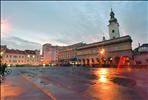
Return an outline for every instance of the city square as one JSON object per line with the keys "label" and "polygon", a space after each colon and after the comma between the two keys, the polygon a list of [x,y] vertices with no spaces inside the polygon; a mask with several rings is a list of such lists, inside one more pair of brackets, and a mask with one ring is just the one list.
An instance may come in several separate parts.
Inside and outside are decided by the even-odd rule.
{"label": "city square", "polygon": [[120,69],[120,72],[117,72],[117,69],[113,68],[96,68],[74,67],[49,67],[45,68],[41,67],[37,68],[31,67],[25,67],[23,68],[15,68],[11,69],[14,70],[10,75],[6,77],[6,80],[1,84],[2,100],[4,99],[9,100],[33,100],[31,99],[40,100],[147,100],[148,98],[148,88],[147,84],[148,82],[147,78],[148,72],[147,74],[148,69],[143,68],[139,69],[123,69],[125,68]]}
{"label": "city square", "polygon": [[[1,33],[1,45],[0,58],[1,62],[0,73],[0,86],[1,100],[148,100],[148,26],[147,16],[148,10],[148,5],[147,1],[139,2],[135,2],[131,1],[127,2],[98,2],[100,1],[91,2],[87,1],[83,2],[70,2],[66,1],[60,2],[37,2],[39,1],[29,2],[25,1],[24,3],[19,1],[13,2],[9,1],[9,2],[2,1]],[[140,8],[141,4],[143,7]],[[138,8],[138,10],[134,9]]]}

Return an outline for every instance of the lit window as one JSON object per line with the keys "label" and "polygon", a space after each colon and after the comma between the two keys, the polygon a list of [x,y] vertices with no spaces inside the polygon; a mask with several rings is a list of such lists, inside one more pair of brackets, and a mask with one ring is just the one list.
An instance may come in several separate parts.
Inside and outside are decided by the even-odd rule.
{"label": "lit window", "polygon": [[1,52],[0,55],[2,56],[4,53],[5,52]]}
{"label": "lit window", "polygon": [[30,55],[27,55],[28,58],[30,58]]}
{"label": "lit window", "polygon": [[35,55],[33,55],[33,58],[35,58]]}

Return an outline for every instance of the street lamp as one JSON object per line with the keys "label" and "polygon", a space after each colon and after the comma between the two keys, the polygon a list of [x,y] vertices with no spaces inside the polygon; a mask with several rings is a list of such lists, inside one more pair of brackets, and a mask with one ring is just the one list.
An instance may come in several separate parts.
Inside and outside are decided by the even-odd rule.
{"label": "street lamp", "polygon": [[0,52],[1,57],[4,53],[5,52]]}
{"label": "street lamp", "polygon": [[105,52],[105,49],[103,47],[101,50],[100,48],[99,54],[100,52],[101,61],[104,65],[105,62],[104,56]]}
{"label": "street lamp", "polygon": [[102,48],[100,51],[100,53],[102,56],[105,52],[106,51]]}

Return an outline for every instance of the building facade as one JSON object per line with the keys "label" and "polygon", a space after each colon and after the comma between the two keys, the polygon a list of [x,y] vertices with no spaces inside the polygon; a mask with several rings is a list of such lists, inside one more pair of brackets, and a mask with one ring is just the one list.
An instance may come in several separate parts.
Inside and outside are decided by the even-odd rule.
{"label": "building facade", "polygon": [[57,64],[58,60],[58,50],[59,46],[52,46],[51,44],[47,43],[43,45],[42,52],[42,64],[46,65],[51,64]]}
{"label": "building facade", "polygon": [[133,60],[132,53],[132,40],[130,36],[124,36],[120,37],[119,28],[119,24],[116,18],[114,13],[111,8],[109,23],[108,27],[109,31],[109,35],[110,39],[109,40],[105,40],[105,37],[103,37],[103,41],[89,44],[85,46],[78,48],[77,47],[77,51],[78,63],[81,65],[89,65],[87,66],[103,64],[117,65],[119,63],[120,59],[120,57],[124,56],[124,63],[122,63],[122,65],[127,64],[129,64],[128,65],[132,63],[132,58]]}
{"label": "building facade", "polygon": [[69,63],[72,58],[76,58],[76,64],[84,66],[91,66],[104,64],[117,65],[123,56],[124,60],[122,64],[123,65],[128,65],[133,63],[132,44],[132,40],[130,36],[124,36],[120,37],[119,26],[118,20],[115,17],[115,15],[113,11],[111,9],[109,23],[108,27],[109,31],[109,40],[106,40],[104,36],[103,39],[103,41],[87,44],[79,46],[72,46],[76,48],[72,48],[68,46],[61,49],[63,50],[59,51],[59,60],[64,63]]}
{"label": "building facade", "polygon": [[58,64],[63,65],[76,64],[77,62],[77,48],[82,46],[86,44],[82,42],[79,43],[75,44],[67,46],[66,46],[59,48],[58,53]]}
{"label": "building facade", "polygon": [[134,50],[134,61],[136,65],[147,65],[148,67],[148,44],[144,44],[140,46]]}
{"label": "building facade", "polygon": [[40,51],[38,50],[20,50],[8,49],[7,46],[1,46],[1,63],[5,63],[11,66],[12,65],[39,65],[40,59]]}
{"label": "building facade", "polygon": [[102,64],[106,64],[117,65],[119,62],[121,56],[123,56],[127,58],[126,64],[128,64],[132,63],[132,49],[131,45],[132,41],[130,36],[123,36],[125,37],[121,37],[113,39],[107,40],[101,42],[91,43],[93,44],[88,44],[85,46],[77,48],[77,52],[78,64],[85,66],[90,66]]}

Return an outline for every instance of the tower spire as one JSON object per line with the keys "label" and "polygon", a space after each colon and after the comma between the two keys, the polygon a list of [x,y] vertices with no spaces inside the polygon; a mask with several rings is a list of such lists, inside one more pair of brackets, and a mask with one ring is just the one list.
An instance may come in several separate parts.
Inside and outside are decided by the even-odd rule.
{"label": "tower spire", "polygon": [[114,15],[115,15],[111,7],[110,17],[112,17],[109,19],[114,19],[115,18]]}
{"label": "tower spire", "polygon": [[111,39],[113,39],[119,37],[120,37],[119,30],[119,24],[116,18],[115,19],[115,15],[111,7],[110,18],[109,23],[108,27],[109,25],[109,34]]}

